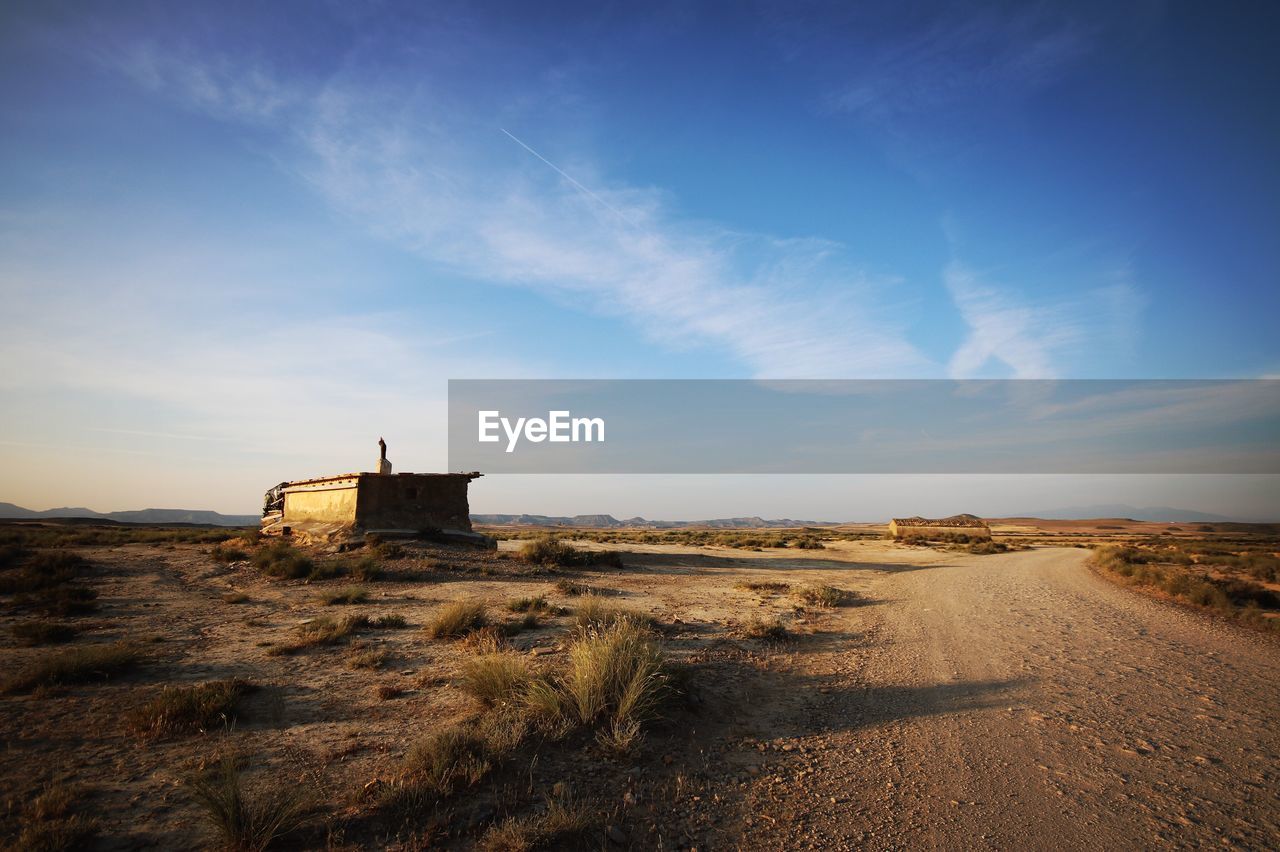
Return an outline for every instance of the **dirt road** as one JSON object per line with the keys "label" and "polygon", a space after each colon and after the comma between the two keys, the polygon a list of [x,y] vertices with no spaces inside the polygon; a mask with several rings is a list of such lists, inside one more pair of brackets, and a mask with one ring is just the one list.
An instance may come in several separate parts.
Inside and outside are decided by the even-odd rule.
{"label": "dirt road", "polygon": [[814,688],[785,709],[791,719],[774,719],[791,735],[784,751],[766,753],[765,774],[751,781],[734,833],[751,848],[1108,849],[1203,846],[1274,848],[1280,841],[1280,644],[1133,593],[1094,575],[1085,564],[1088,550],[1047,548],[988,557],[955,556],[935,565],[874,572],[860,584],[875,603],[843,612],[850,641],[825,648],[804,661]]}

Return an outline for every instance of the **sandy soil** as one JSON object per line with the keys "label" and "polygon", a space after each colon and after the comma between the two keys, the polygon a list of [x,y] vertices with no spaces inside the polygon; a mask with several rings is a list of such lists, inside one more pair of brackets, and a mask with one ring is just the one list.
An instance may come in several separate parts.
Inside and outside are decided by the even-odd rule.
{"label": "sandy soil", "polygon": [[[663,646],[692,673],[690,703],[654,729],[631,759],[605,760],[583,742],[544,746],[530,765],[518,767],[519,787],[457,803],[452,845],[467,847],[497,816],[520,812],[561,780],[596,800],[615,832],[615,848],[1118,848],[1215,845],[1268,849],[1280,835],[1280,730],[1273,720],[1280,693],[1280,642],[1114,586],[1089,570],[1084,549],[1050,547],[986,557],[864,541],[832,543],[825,551],[752,552],[720,548],[625,545],[627,569],[577,575],[668,624]],[[425,640],[418,628],[443,601],[476,597],[497,606],[511,597],[542,593],[571,608],[546,577],[443,574],[428,582],[373,582],[371,604],[326,608],[315,599],[321,585],[266,580],[246,565],[217,566],[202,546],[90,548],[103,608],[79,643],[154,636],[156,660],[124,679],[0,699],[0,780],[5,795],[20,797],[54,777],[88,783],[109,846],[189,847],[197,836],[196,812],[181,793],[180,778],[226,747],[251,755],[258,775],[315,784],[325,794],[325,824],[292,839],[293,845],[381,848],[398,840],[368,820],[367,784],[393,777],[409,743],[422,733],[479,712],[453,682],[466,650]],[[262,685],[232,731],[142,743],[118,721],[163,685],[236,675]],[[270,657],[265,644],[286,640],[303,618],[354,611],[404,614],[412,626],[361,639],[395,655],[383,671],[349,670],[341,647]],[[830,583],[863,594],[863,605],[825,610],[798,608],[792,596],[737,589],[743,579]],[[755,616],[782,615],[799,639],[777,647],[742,638],[741,627]],[[564,618],[515,639],[517,647],[554,662],[569,628]],[[6,669],[47,650],[16,648],[6,634],[2,653]],[[404,697],[382,702],[373,692],[379,683],[402,687]],[[249,604],[222,603],[231,588],[249,594]]]}

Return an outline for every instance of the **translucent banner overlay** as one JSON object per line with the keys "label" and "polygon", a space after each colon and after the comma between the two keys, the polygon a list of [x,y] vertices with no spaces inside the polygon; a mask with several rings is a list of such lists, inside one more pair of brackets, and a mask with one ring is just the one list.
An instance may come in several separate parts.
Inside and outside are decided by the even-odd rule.
{"label": "translucent banner overlay", "polygon": [[449,469],[493,473],[711,474],[726,473],[1280,473],[1280,380],[860,380],[838,381],[660,380],[450,380],[449,385]]}

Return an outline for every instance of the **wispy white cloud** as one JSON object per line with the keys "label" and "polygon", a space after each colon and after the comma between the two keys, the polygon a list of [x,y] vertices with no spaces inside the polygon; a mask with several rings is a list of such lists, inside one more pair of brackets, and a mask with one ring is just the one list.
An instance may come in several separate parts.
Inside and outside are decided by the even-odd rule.
{"label": "wispy white cloud", "polygon": [[[224,57],[167,59],[152,46],[120,62],[128,75],[190,108],[225,118],[274,124],[286,146],[279,158],[334,207],[432,262],[485,282],[529,288],[559,302],[593,313],[625,318],[650,340],[671,348],[709,347],[730,355],[761,377],[853,377],[917,375],[936,369],[908,340],[905,327],[892,313],[900,281],[866,274],[832,242],[742,233],[711,223],[686,221],[671,213],[662,192],[602,178],[586,158],[565,165],[521,149],[482,108],[467,110],[438,100],[428,87],[410,92],[371,86],[356,71],[311,81],[274,78],[256,65],[242,78],[234,73],[237,63]],[[518,142],[524,147],[532,134],[520,130]]]}
{"label": "wispy white cloud", "polygon": [[1136,338],[1143,299],[1123,274],[1098,287],[1082,288],[1071,298],[1036,296],[1036,287],[1013,287],[995,281],[955,259],[944,270],[944,282],[966,327],[966,336],[949,361],[948,372],[952,378],[972,378],[1006,374],[1016,378],[1057,378],[1064,363],[1080,365],[1092,360],[1104,362],[1131,351],[1130,341]]}

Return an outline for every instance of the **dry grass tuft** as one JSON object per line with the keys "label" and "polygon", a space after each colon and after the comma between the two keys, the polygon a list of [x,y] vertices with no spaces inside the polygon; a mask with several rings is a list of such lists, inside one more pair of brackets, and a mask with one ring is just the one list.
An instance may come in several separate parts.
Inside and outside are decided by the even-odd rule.
{"label": "dry grass tuft", "polygon": [[508,610],[515,613],[552,613],[556,608],[550,604],[544,594],[533,597],[526,597],[508,600],[506,606]]}
{"label": "dry grass tuft", "polygon": [[376,687],[375,694],[379,699],[384,701],[393,699],[402,695],[404,691],[400,688],[390,684],[381,684]]}
{"label": "dry grass tuft", "polygon": [[392,654],[384,649],[373,648],[364,644],[356,644],[351,649],[346,658],[347,667],[353,669],[367,669],[374,670],[379,669],[391,659]]}
{"label": "dry grass tuft", "polygon": [[735,584],[736,589],[745,591],[781,593],[790,591],[792,587],[789,583],[773,581],[753,581],[743,580]]}
{"label": "dry grass tuft", "polygon": [[368,590],[360,586],[349,586],[329,591],[321,595],[322,602],[327,605],[349,605],[365,603],[368,598]]}
{"label": "dry grass tuft", "polygon": [[809,605],[828,608],[846,606],[856,603],[861,598],[857,593],[824,584],[808,585],[797,592],[797,596],[800,600]]}
{"label": "dry grass tuft", "polygon": [[328,617],[320,617],[298,626],[299,637],[292,642],[270,647],[268,653],[274,655],[285,655],[295,653],[310,647],[337,644],[344,641],[359,630],[374,626],[367,616],[359,615],[336,619]]}
{"label": "dry grass tuft", "polygon": [[230,563],[248,560],[250,555],[244,550],[236,547],[229,546],[223,543],[218,543],[210,550],[210,555],[215,561],[223,563]]}
{"label": "dry grass tuft", "polygon": [[238,679],[227,679],[190,686],[167,686],[145,705],[127,716],[127,720],[130,727],[142,736],[156,738],[209,731],[219,727],[228,727],[235,722],[237,705],[242,697],[257,688],[252,683]]}
{"label": "dry grass tuft", "polygon": [[600,630],[624,622],[650,629],[657,627],[657,620],[644,613],[609,601],[598,595],[582,595],[577,605],[575,612],[575,623],[578,631]]}
{"label": "dry grass tuft", "polygon": [[75,805],[86,797],[86,789],[77,785],[55,784],[46,787],[17,814],[15,819],[11,809],[7,822],[11,823],[15,836],[12,844],[5,849],[57,852],[93,848],[98,829],[97,821],[75,813]]}
{"label": "dry grass tuft", "polygon": [[227,759],[211,772],[187,781],[187,791],[218,839],[220,847],[239,852],[257,852],[265,849],[275,840],[291,832],[300,825],[311,805],[310,797],[293,782],[266,784],[256,791],[245,790],[234,760]]}
{"label": "dry grass tuft", "polygon": [[523,692],[529,682],[531,675],[527,659],[512,652],[497,651],[480,655],[468,660],[464,665],[460,685],[463,690],[490,706],[511,701]]}
{"label": "dry grass tuft", "polygon": [[452,638],[459,638],[485,627],[488,622],[487,611],[483,603],[472,601],[458,601],[447,605],[437,612],[425,629],[428,637],[433,639]]}
{"label": "dry grass tuft", "polygon": [[614,551],[587,551],[577,548],[554,536],[546,535],[527,541],[520,550],[520,555],[523,560],[532,564],[550,567],[604,566],[619,568],[623,567],[621,557]]}
{"label": "dry grass tuft", "polygon": [[669,680],[661,651],[642,625],[623,619],[603,629],[593,629],[580,636],[569,649],[569,665],[558,682],[535,677],[524,690],[524,706],[531,717],[546,729],[562,732],[575,724],[590,725],[602,721],[608,726],[602,740],[619,751],[629,748],[639,736],[641,723],[652,716],[669,690]]}
{"label": "dry grass tuft", "polygon": [[258,550],[252,557],[252,564],[266,575],[281,579],[297,579],[306,577],[312,573],[314,565],[311,559],[296,550],[286,542],[277,541]]}
{"label": "dry grass tuft", "polygon": [[780,618],[775,617],[770,619],[754,619],[744,626],[742,632],[745,637],[769,644],[778,644],[791,641],[794,636],[787,628]]}
{"label": "dry grass tuft", "polygon": [[588,807],[567,797],[553,798],[548,800],[545,812],[525,818],[510,818],[490,828],[480,840],[479,847],[484,852],[529,852],[536,849],[572,848],[585,842],[589,833],[598,828],[599,824]]}
{"label": "dry grass tuft", "polygon": [[0,691],[7,694],[26,692],[38,686],[72,683],[108,678],[137,665],[144,656],[139,646],[129,642],[118,642],[110,645],[91,645],[48,654],[35,660],[6,680]]}
{"label": "dry grass tuft", "polygon": [[23,644],[33,646],[64,643],[73,640],[78,633],[78,628],[73,625],[64,623],[44,620],[35,620],[16,623],[12,628],[12,632],[15,638]]}

